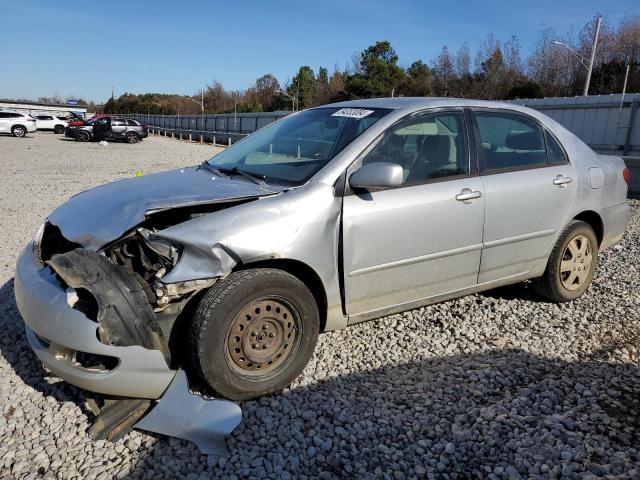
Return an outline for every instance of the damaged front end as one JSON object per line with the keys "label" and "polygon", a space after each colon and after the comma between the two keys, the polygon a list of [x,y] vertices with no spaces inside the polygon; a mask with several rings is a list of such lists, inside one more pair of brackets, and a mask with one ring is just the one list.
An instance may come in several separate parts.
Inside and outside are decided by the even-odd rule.
{"label": "damaged front end", "polygon": [[[241,421],[241,411],[235,403],[219,400],[209,400],[190,392],[177,346],[169,347],[177,318],[189,301],[200,291],[211,286],[217,278],[164,283],[162,278],[173,269],[182,256],[181,248],[157,237],[155,230],[139,227],[97,252],[65,239],[56,225],[46,224],[30,248],[25,249],[19,261],[16,276],[16,298],[27,327],[27,334],[33,349],[47,367],[58,376],[98,396],[89,398],[89,405],[97,417],[89,433],[93,439],[117,440],[138,424],[140,428],[192,440],[206,453],[222,453],[223,437],[234,429]],[[209,434],[198,425],[200,415],[210,427]],[[194,412],[185,411],[182,404],[194,406]]]}

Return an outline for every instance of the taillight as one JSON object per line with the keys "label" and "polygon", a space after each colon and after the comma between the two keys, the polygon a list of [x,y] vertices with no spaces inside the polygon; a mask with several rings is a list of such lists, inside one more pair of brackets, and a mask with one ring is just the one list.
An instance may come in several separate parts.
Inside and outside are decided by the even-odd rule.
{"label": "taillight", "polygon": [[623,170],[623,177],[627,185],[629,184],[630,180],[630,173],[628,168],[626,166]]}

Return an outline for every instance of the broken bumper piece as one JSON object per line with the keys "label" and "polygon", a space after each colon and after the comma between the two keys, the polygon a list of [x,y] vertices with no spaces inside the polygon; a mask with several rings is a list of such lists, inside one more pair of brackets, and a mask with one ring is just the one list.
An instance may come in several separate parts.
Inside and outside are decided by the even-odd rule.
{"label": "broken bumper piece", "polygon": [[[109,265],[86,271],[80,266],[95,254],[91,252],[59,259],[45,268],[36,260],[30,243],[19,257],[14,285],[17,304],[24,320],[27,336],[33,350],[46,367],[59,377],[83,389],[103,394],[110,398],[98,412],[95,423],[90,432],[93,439],[117,440],[133,427],[194,441],[203,453],[225,453],[224,438],[241,422],[241,410],[235,403],[223,400],[208,400],[190,392],[184,371],[169,368],[167,351],[162,351],[163,338],[147,313],[138,311],[138,286],[119,276],[108,274]],[[99,307],[95,313],[85,306],[78,308],[76,291],[69,295],[69,284],[79,285],[97,297]],[[133,305],[134,311],[125,312]],[[133,343],[138,341],[148,348]],[[69,283],[65,286],[59,278]]]}
{"label": "broken bumper piece", "polygon": [[235,403],[227,400],[215,399],[206,399],[189,391],[186,375],[184,371],[179,370],[167,391],[152,410],[134,426],[136,428],[189,440],[195,443],[203,454],[226,454],[225,436],[231,433],[241,422],[242,414],[240,407]]}

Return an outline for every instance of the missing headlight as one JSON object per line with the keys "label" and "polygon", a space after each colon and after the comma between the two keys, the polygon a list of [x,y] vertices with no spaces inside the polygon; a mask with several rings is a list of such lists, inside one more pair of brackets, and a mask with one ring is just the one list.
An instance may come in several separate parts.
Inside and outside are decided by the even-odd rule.
{"label": "missing headlight", "polygon": [[[111,261],[123,267],[135,275],[137,279],[144,281],[143,287],[147,287],[170,271],[179,259],[180,251],[178,247],[161,239],[155,238],[153,232],[143,228],[139,228],[107,248],[104,253]],[[153,301],[153,292],[145,288],[150,300]]]}

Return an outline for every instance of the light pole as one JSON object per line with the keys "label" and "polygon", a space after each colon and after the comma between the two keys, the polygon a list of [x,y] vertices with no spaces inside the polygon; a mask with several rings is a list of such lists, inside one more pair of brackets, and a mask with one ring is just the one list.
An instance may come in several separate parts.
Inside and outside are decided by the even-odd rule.
{"label": "light pole", "polygon": [[273,92],[277,94],[279,94],[277,93],[284,95],[292,100],[292,111],[296,111],[297,96],[295,97],[292,96],[282,90],[277,89]]}
{"label": "light pole", "polygon": [[597,17],[595,33],[589,62],[588,60],[563,42],[555,41],[551,42],[557,45],[563,46],[573,54],[587,70],[587,75],[584,88],[583,96],[588,96],[588,92],[592,73],[595,56],[601,23],[601,17]]}
{"label": "light pole", "polygon": [[204,130],[204,90],[201,90],[201,101],[199,102],[191,97],[187,96],[184,96],[184,98],[188,99],[200,105],[201,107],[201,116],[202,126]]}

